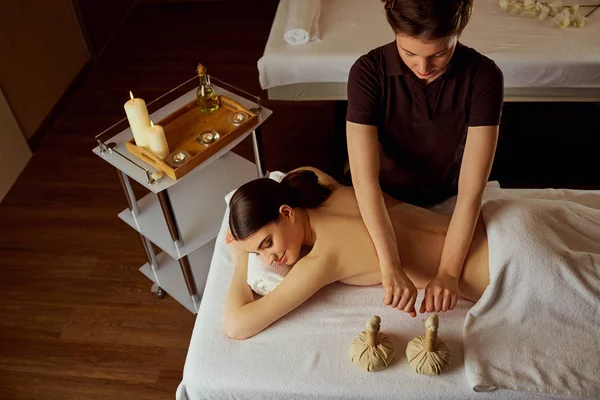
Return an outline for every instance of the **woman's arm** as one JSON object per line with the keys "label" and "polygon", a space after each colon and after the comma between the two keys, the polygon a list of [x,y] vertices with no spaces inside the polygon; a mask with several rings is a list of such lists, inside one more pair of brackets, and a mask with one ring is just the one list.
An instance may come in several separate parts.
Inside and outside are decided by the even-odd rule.
{"label": "woman's arm", "polygon": [[234,339],[236,327],[234,324],[233,318],[238,310],[245,305],[254,301],[254,295],[250,287],[247,283],[248,259],[248,253],[237,245],[232,236],[230,240],[226,240],[234,257],[234,270],[227,297],[225,306],[226,322],[226,334]]}
{"label": "woman's arm", "polygon": [[425,296],[419,312],[445,311],[454,309],[457,299],[458,283],[480,213],[483,194],[492,166],[497,143],[499,130],[498,126],[468,127],[467,139],[459,179],[457,202],[449,225],[437,274],[427,287],[425,292]]}
{"label": "woman's arm", "polygon": [[236,259],[235,268],[226,303],[226,333],[230,338],[243,340],[255,335],[303,303],[321,288],[334,281],[333,274],[330,268],[325,267],[308,256],[304,258],[294,266],[279,285],[271,292],[258,300],[254,300],[253,292],[247,284],[247,262],[248,252],[236,250]]}
{"label": "woman's arm", "polygon": [[404,272],[401,265],[396,238],[384,201],[379,182],[379,156],[377,127],[347,122],[347,138],[351,175],[360,211],[365,224],[375,247],[379,260],[382,276],[382,282],[385,292],[384,304],[408,312],[412,317],[416,316],[414,305],[417,294],[416,288]]}

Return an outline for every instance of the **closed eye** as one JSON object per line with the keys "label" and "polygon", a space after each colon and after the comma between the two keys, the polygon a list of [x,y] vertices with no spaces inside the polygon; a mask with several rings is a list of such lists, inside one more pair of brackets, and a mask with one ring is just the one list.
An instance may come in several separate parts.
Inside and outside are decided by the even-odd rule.
{"label": "closed eye", "polygon": [[[258,252],[259,251],[264,248],[269,247],[272,245],[272,238],[271,236],[267,236],[260,242],[257,248]],[[269,243],[269,246],[266,246],[267,243]]]}

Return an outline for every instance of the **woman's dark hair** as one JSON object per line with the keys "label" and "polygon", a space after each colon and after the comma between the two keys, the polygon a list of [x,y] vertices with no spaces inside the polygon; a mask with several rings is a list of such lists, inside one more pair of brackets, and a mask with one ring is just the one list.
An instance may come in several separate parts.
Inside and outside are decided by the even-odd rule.
{"label": "woman's dark hair", "polygon": [[403,34],[413,37],[427,39],[439,39],[455,35],[460,35],[467,24],[470,18],[473,6],[473,0],[382,0],[385,5],[387,19],[393,30],[397,34]]}
{"label": "woman's dark hair", "polygon": [[233,195],[229,204],[230,209],[229,226],[233,237],[237,240],[244,240],[267,224],[277,221],[280,216],[279,210],[282,205],[287,205],[293,208],[297,207],[307,209],[316,208],[326,201],[331,194],[331,190],[327,187],[319,184],[317,175],[313,171],[307,170],[298,170],[285,176],[281,182],[266,178],[256,179],[241,186]]}

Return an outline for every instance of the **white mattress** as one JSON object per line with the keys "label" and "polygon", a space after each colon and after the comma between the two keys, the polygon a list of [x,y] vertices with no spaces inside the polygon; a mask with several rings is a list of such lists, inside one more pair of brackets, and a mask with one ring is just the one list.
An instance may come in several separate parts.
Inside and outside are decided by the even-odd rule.
{"label": "white mattress", "polygon": [[[184,369],[183,379],[177,390],[177,400],[220,399],[374,399],[381,400],[402,398],[419,399],[537,399],[548,398],[537,394],[499,390],[485,394],[475,393],[467,381],[464,369],[462,345],[462,333],[465,316],[472,303],[461,299],[454,311],[440,314],[440,336],[450,348],[453,358],[450,370],[438,377],[429,377],[416,374],[409,366],[404,353],[407,343],[415,336],[423,333],[423,316],[412,319],[405,313],[385,308],[381,304],[383,293],[381,287],[353,287],[335,283],[321,290],[306,303],[261,333],[245,341],[237,341],[227,338],[224,332],[224,306],[233,267],[224,239],[228,216],[226,214],[217,242],[203,297],[192,336]],[[391,336],[396,349],[396,359],[388,369],[374,373],[363,372],[349,361],[349,346],[356,334],[363,330],[365,322],[372,314],[382,317],[382,331]],[[512,190],[515,195],[534,194],[540,191]],[[449,202],[439,211],[449,211],[454,205]],[[417,305],[423,296],[421,290]]]}
{"label": "white mattress", "polygon": [[[551,20],[541,21],[511,16],[500,8],[497,0],[476,0],[472,17],[460,40],[466,45],[474,48],[495,61],[503,72],[506,88],[600,88],[600,11],[591,15],[587,26],[582,29],[571,28],[566,30],[554,28]],[[392,41],[394,37],[385,17],[382,2],[375,0],[322,0],[321,25],[322,41],[295,46],[287,44],[283,38],[289,0],[281,0],[272,27],[263,56],[258,62],[260,83],[263,89],[302,83],[346,82],[350,68],[359,57],[374,48]]]}

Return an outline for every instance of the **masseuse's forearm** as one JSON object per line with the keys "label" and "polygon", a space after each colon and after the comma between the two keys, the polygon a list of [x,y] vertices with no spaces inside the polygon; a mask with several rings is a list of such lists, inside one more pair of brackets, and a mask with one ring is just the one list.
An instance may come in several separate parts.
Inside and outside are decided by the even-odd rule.
{"label": "masseuse's forearm", "polygon": [[390,218],[385,205],[379,182],[380,165],[378,132],[377,127],[347,122],[347,136],[350,167],[355,192],[361,215],[376,250],[382,272],[390,273],[401,268],[396,239]]}
{"label": "masseuse's forearm", "polygon": [[469,127],[465,147],[459,179],[457,204],[450,223],[445,241],[438,273],[447,274],[459,278],[469,249],[480,213],[483,195],[493,162],[499,130],[499,126],[479,126],[475,127]]}
{"label": "masseuse's forearm", "polygon": [[401,264],[398,252],[396,238],[390,218],[385,205],[381,189],[378,180],[374,182],[364,181],[358,177],[353,177],[353,182],[360,211],[364,222],[371,237],[378,256],[380,265],[382,269],[393,268],[400,268]]}
{"label": "masseuse's forearm", "polygon": [[442,253],[441,261],[438,270],[438,274],[444,274],[452,276],[459,279],[461,274],[466,257],[469,250],[481,208],[481,196],[474,195],[467,198],[459,198],[452,217],[447,233]]}

